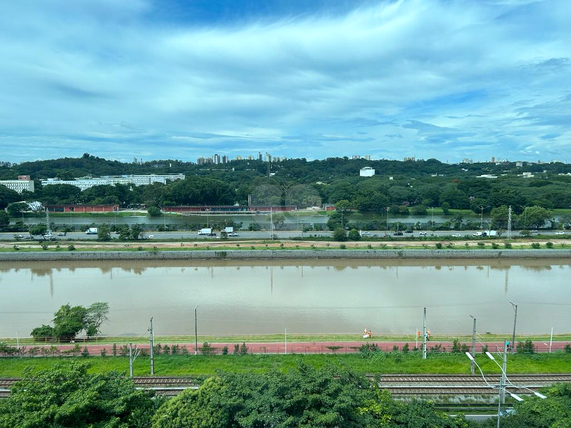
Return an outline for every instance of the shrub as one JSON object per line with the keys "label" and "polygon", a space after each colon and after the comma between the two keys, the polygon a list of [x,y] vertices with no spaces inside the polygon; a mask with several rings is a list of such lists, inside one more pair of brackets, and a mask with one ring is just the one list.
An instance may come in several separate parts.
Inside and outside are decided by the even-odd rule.
{"label": "shrub", "polygon": [[336,241],[344,241],[347,239],[347,235],[345,230],[342,228],[336,228],[333,234],[333,239]]}
{"label": "shrub", "polygon": [[571,353],[571,344],[567,343],[564,348],[564,351],[567,353]]}
{"label": "shrub", "polygon": [[239,346],[238,344],[234,344],[233,353],[233,355],[238,355],[239,353]]}
{"label": "shrub", "polygon": [[76,249],[74,245],[73,244],[69,244],[71,245],[68,245],[67,249],[69,250],[67,251],[75,251]]}
{"label": "shrub", "polygon": [[478,242],[477,245],[479,248],[483,248],[485,247],[485,243],[481,242]]}
{"label": "shrub", "polygon": [[340,244],[340,249],[346,249],[347,248],[345,244]]}
{"label": "shrub", "polygon": [[112,353],[115,358],[117,355],[117,346],[115,342],[112,346]]}
{"label": "shrub", "polygon": [[201,353],[205,356],[209,356],[210,355],[214,352],[214,348],[207,342],[204,342],[201,348],[200,349]]}
{"label": "shrub", "polygon": [[106,349],[104,348],[102,348],[100,353],[101,355],[101,357],[106,357],[107,353]]}
{"label": "shrub", "polygon": [[222,349],[222,355],[228,355],[228,347],[226,346],[225,345]]}
{"label": "shrub", "polygon": [[535,352],[535,347],[532,341],[531,340],[527,340],[524,342],[519,342],[517,346],[517,353],[530,354],[534,354]]}
{"label": "shrub", "polygon": [[376,344],[372,343],[366,343],[359,348],[360,355],[364,358],[370,358],[376,353],[380,353],[381,351]]}
{"label": "shrub", "polygon": [[552,242],[547,242],[545,245],[547,248],[552,249],[554,245]]}
{"label": "shrub", "polygon": [[493,249],[497,249],[499,248],[499,244],[498,244],[494,242],[494,243],[491,244]]}
{"label": "shrub", "polygon": [[439,242],[435,244],[436,248],[438,249],[442,249],[443,245],[442,247],[442,243]]}
{"label": "shrub", "polygon": [[239,354],[243,356],[243,355],[247,355],[248,351],[248,347],[246,345],[244,341],[240,347],[240,349]]}
{"label": "shrub", "polygon": [[354,229],[351,229],[349,232],[348,237],[350,240],[357,241],[361,239],[361,236],[358,230]]}
{"label": "shrub", "polygon": [[540,248],[540,244],[538,243],[532,243],[531,246],[533,249],[538,249]]}
{"label": "shrub", "polygon": [[81,354],[82,357],[88,357],[90,355],[87,346],[85,346],[82,351]]}
{"label": "shrub", "polygon": [[409,344],[407,343],[405,343],[402,348],[402,352],[406,354],[407,353],[408,353],[410,349],[409,348]]}
{"label": "shrub", "polygon": [[505,244],[504,242],[504,246],[506,249],[510,249],[512,248],[512,244],[508,242],[506,242]]}

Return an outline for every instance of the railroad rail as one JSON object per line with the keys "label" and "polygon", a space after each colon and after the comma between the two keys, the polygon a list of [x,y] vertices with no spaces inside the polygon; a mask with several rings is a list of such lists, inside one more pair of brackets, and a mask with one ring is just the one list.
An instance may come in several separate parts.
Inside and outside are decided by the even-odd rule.
{"label": "railroad rail", "polygon": [[[501,375],[486,375],[486,379],[491,387],[478,375],[446,375],[424,374],[414,375],[392,374],[385,374],[381,375],[366,375],[372,382],[376,379],[380,388],[389,390],[395,398],[417,397],[456,396],[490,396],[498,394],[497,384],[499,384]],[[199,387],[199,383],[195,379],[188,377],[158,376],[150,377],[134,377],[134,383],[138,389],[152,390],[158,394],[171,396],[176,395],[187,389],[195,389]],[[535,390],[558,383],[571,383],[571,374],[515,374],[508,376],[509,381],[518,387],[508,387],[509,391],[522,395],[528,395],[533,393],[528,388]],[[9,396],[11,386],[20,379],[16,378],[0,378],[0,399]]]}

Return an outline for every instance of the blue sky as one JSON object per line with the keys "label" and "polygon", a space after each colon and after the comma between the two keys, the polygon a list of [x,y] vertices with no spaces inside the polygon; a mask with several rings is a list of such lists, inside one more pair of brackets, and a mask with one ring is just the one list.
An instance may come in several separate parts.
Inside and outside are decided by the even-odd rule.
{"label": "blue sky", "polygon": [[513,160],[571,161],[571,1],[567,0],[183,0],[21,0],[0,2],[0,160],[13,162],[79,156],[85,152],[112,160],[180,159],[188,162],[217,153],[233,157],[268,152],[275,156],[319,158],[370,154],[373,159],[435,158],[456,163],[467,157],[476,161],[497,158]]}

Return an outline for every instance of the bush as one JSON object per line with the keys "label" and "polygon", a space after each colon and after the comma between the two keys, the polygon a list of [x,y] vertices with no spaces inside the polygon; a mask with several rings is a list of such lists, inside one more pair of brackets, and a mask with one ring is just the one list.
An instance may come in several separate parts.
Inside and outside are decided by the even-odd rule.
{"label": "bush", "polygon": [[571,344],[567,343],[564,348],[564,352],[569,353],[571,353]]}
{"label": "bush", "polygon": [[544,245],[549,249],[552,249],[554,245],[552,242],[548,242]]}
{"label": "bush", "polygon": [[534,249],[539,249],[540,247],[540,243],[532,243],[531,246]]}
{"label": "bush", "polygon": [[107,353],[106,349],[104,348],[102,348],[100,353],[101,355],[101,357],[106,357]]}
{"label": "bush", "polygon": [[347,236],[346,231],[342,228],[337,228],[336,230],[335,228],[333,235],[333,239],[336,241],[345,241],[347,240]]}
{"label": "bush", "polygon": [[410,349],[409,348],[409,344],[407,343],[405,343],[402,348],[402,352],[406,354],[407,353],[408,353]]}
{"label": "bush", "polygon": [[381,351],[377,345],[373,343],[366,343],[359,348],[360,355],[364,358],[370,358],[376,353],[380,353]]}
{"label": "bush", "polygon": [[248,351],[248,347],[246,345],[244,341],[240,347],[240,349],[239,354],[243,356],[243,355],[247,355]]}
{"label": "bush", "polygon": [[355,241],[359,241],[361,238],[361,236],[358,230],[354,229],[351,229],[349,232],[348,236],[349,240]]}
{"label": "bush", "polygon": [[346,249],[347,248],[345,244],[340,244],[340,249]]}
{"label": "bush", "polygon": [[517,346],[517,353],[528,354],[534,354],[535,352],[535,347],[532,341],[531,340],[527,340],[524,342],[519,342]]}
{"label": "bush", "polygon": [[485,243],[481,242],[478,242],[477,245],[479,248],[483,248],[485,247]]}
{"label": "bush", "polygon": [[494,243],[491,244],[493,249],[497,249],[499,248],[499,244],[498,244],[494,242]]}
{"label": "bush", "polygon": [[505,244],[504,242],[504,246],[506,249],[510,249],[512,248],[512,244],[507,242]]}
{"label": "bush", "polygon": [[435,244],[436,248],[438,249],[442,249],[443,245],[442,247],[442,243],[439,242]]}
{"label": "bush", "polygon": [[222,355],[228,355],[228,347],[226,346],[225,345],[222,349]]}

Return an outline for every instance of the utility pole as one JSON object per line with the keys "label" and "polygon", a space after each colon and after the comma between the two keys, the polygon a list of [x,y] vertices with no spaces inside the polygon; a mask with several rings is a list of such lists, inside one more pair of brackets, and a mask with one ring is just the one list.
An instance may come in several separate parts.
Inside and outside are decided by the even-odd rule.
{"label": "utility pole", "polygon": [[133,353],[133,349],[132,342],[130,342],[129,345],[129,369],[130,377],[132,378],[134,374],[133,373],[133,364],[135,360],[139,355],[140,354],[140,350],[135,347],[135,353]]}
{"label": "utility pole", "polygon": [[194,354],[196,355],[198,354],[197,337],[197,306],[199,305],[196,305],[194,309],[194,329],[195,343],[195,347]]}
{"label": "utility pole", "polygon": [[149,330],[150,334],[150,374],[154,376],[154,340],[153,323],[153,319],[151,316],[150,322],[150,326]]}
{"label": "utility pole", "polygon": [[423,325],[423,342],[422,355],[422,359],[426,359],[427,355],[427,332],[426,313],[426,307],[424,308]]}
{"label": "utility pole", "polygon": [[473,326],[472,345],[471,354],[473,358],[471,362],[471,372],[472,376],[474,374],[475,364],[476,342],[476,318],[471,315],[470,315],[473,319]]}
{"label": "utility pole", "polygon": [[[506,372],[507,366],[507,344],[505,339],[504,341],[503,366],[502,374],[500,382],[500,394],[501,392],[500,398],[501,404],[505,404],[505,387],[507,382],[506,376],[507,370]],[[513,351],[513,347],[512,345],[512,349]]]}
{"label": "utility pole", "polygon": [[132,342],[130,342],[129,345],[129,370],[130,376],[132,379],[133,375],[133,357],[132,346]]}
{"label": "utility pole", "polygon": [[513,353],[515,350],[516,345],[515,341],[516,329],[517,319],[517,315],[518,305],[517,305],[510,301],[510,303],[514,309],[515,312],[514,317],[514,325],[513,330],[512,341],[511,352]]}
{"label": "utility pole", "polygon": [[508,239],[511,239],[512,223],[512,210],[511,206],[509,206],[508,213],[508,227],[507,234]]}

